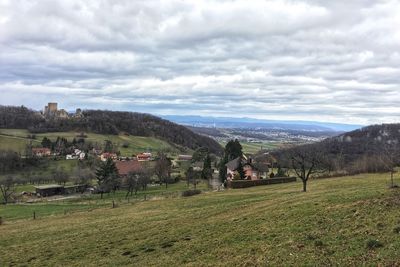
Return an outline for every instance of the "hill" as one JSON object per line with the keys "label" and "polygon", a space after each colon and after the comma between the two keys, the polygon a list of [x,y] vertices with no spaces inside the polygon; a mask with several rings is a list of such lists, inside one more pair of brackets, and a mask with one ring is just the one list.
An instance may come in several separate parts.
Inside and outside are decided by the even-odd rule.
{"label": "hill", "polygon": [[[87,133],[85,140],[94,143],[103,144],[107,140],[111,141],[122,156],[129,156],[147,151],[160,151],[160,150],[179,153],[177,148],[169,143],[160,139],[153,137],[146,137],[127,135],[122,134],[116,135],[105,135],[103,134]],[[33,146],[40,146],[40,142],[45,136],[54,142],[59,137],[65,138],[70,141],[77,137],[77,132],[59,132],[41,133],[35,134],[35,139],[31,139],[28,137],[32,135],[28,130],[20,129],[0,129],[0,146],[2,149],[15,151],[19,153],[24,154],[26,147],[26,145],[32,142]]]}
{"label": "hill", "polygon": [[87,110],[83,111],[83,117],[74,117],[63,119],[48,119],[44,117],[38,112],[29,109],[25,107],[0,106],[0,128],[15,129],[26,129],[33,133],[56,132],[73,132],[81,131],[99,134],[112,135],[116,135],[125,133],[133,136],[152,137],[164,140],[169,143],[192,149],[196,149],[200,147],[207,147],[211,153],[222,154],[222,147],[214,140],[205,136],[198,135],[185,127],[157,117],[147,114],[128,112],[122,112],[98,110]]}
{"label": "hill", "polygon": [[[398,207],[400,199],[399,191],[387,189],[388,175],[377,175],[369,174],[335,179],[311,180],[308,193],[301,193],[299,183],[264,186],[247,189],[212,192],[189,198],[162,198],[131,203],[119,203],[117,208],[111,209],[111,198],[101,203],[101,208],[86,211],[54,215],[37,219],[9,221],[5,217],[5,224],[0,226],[0,266],[12,265],[47,266],[59,265],[78,266],[127,266],[131,265],[144,266],[296,266],[353,266],[366,265],[399,266],[400,236],[400,227]],[[1,214],[10,214],[7,209],[20,208],[35,210],[35,204],[20,206],[9,205],[0,208]],[[78,202],[65,200],[60,204],[60,211],[68,209],[67,202],[73,207],[83,206]],[[90,200],[84,200],[83,205],[90,205]],[[52,208],[57,203],[51,202]]]}
{"label": "hill", "polygon": [[183,115],[167,115],[162,117],[164,118],[180,124],[193,126],[204,127],[231,128],[253,129],[256,128],[261,129],[293,131],[316,132],[322,131],[327,132],[345,132],[357,129],[363,127],[360,125],[350,124],[308,121],[296,121],[274,120],[266,120],[242,117],[243,118],[221,117],[189,116]]}
{"label": "hill", "polygon": [[[317,152],[323,155],[325,163],[330,170],[339,172],[354,173],[388,171],[388,165],[396,165],[400,164],[399,152],[400,138],[400,124],[383,124],[369,126],[334,137],[328,138],[320,142],[305,145],[307,150]],[[283,163],[297,147],[277,151],[273,152]],[[389,164],[388,161],[394,161]]]}

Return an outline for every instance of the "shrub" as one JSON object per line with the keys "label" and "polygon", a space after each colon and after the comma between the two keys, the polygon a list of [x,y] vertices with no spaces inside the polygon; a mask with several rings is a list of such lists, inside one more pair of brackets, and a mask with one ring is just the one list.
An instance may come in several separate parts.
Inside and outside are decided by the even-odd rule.
{"label": "shrub", "polygon": [[322,247],[324,245],[322,241],[320,240],[315,240],[314,245],[317,247]]}
{"label": "shrub", "polygon": [[193,190],[187,190],[182,192],[182,196],[185,197],[187,197],[199,194],[201,193],[201,190],[195,189]]}
{"label": "shrub", "polygon": [[372,239],[370,239],[368,240],[366,245],[368,249],[373,249],[383,247],[383,244],[378,240]]}
{"label": "shrub", "polygon": [[122,145],[123,148],[128,148],[129,147],[129,143],[128,142],[124,142]]}

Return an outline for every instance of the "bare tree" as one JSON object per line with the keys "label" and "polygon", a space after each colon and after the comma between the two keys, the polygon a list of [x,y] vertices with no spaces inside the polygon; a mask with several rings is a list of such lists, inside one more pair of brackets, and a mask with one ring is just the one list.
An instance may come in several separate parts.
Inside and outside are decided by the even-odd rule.
{"label": "bare tree", "polygon": [[127,189],[127,193],[125,197],[126,198],[128,198],[129,195],[132,196],[134,191],[136,196],[136,194],[140,187],[139,179],[140,175],[140,172],[131,172],[124,178],[123,182],[125,186]]}
{"label": "bare tree", "polygon": [[86,185],[90,185],[92,180],[96,177],[95,176],[93,172],[90,168],[81,168],[79,165],[75,170],[74,184]]}
{"label": "bare tree", "polygon": [[380,160],[383,165],[384,169],[390,172],[391,185],[390,186],[392,189],[395,185],[394,184],[394,178],[395,168],[398,163],[399,151],[398,142],[387,142],[386,144],[382,146],[382,151],[380,156]]}
{"label": "bare tree", "polygon": [[65,185],[69,180],[69,175],[65,170],[63,167],[62,167],[55,169],[53,172],[53,178],[56,183],[63,184]]}
{"label": "bare tree", "polygon": [[3,200],[4,204],[7,204],[10,200],[12,196],[15,192],[15,180],[12,176],[8,176],[5,178],[0,178],[0,190],[3,197]]}
{"label": "bare tree", "polygon": [[142,168],[136,171],[129,172],[127,176],[124,178],[123,183],[127,190],[127,193],[125,197],[126,198],[130,195],[132,196],[134,191],[136,196],[137,193],[140,189],[145,190],[147,189],[147,184],[150,182],[151,172],[147,169]]}
{"label": "bare tree", "polygon": [[154,169],[155,175],[159,178],[160,182],[164,182],[165,183],[165,187],[168,188],[168,182],[170,178],[171,170],[171,162],[164,153],[160,152],[158,155],[158,158],[155,165]]}
{"label": "bare tree", "polygon": [[309,179],[313,174],[321,172],[324,170],[323,165],[323,159],[322,161],[323,156],[321,152],[316,151],[309,146],[303,146],[293,149],[291,156],[291,160],[292,166],[297,176],[302,180],[303,186],[303,192],[307,192],[307,183]]}
{"label": "bare tree", "polygon": [[189,184],[192,183],[194,188],[196,189],[197,185],[197,177],[199,176],[198,172],[197,172],[192,168],[194,167],[189,167],[187,171],[186,170],[186,174],[187,184],[189,188]]}

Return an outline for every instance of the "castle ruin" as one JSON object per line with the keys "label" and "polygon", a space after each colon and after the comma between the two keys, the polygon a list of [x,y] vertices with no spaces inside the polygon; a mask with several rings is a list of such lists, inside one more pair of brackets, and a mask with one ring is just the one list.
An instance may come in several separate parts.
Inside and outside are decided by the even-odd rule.
{"label": "castle ruin", "polygon": [[68,118],[69,116],[69,114],[63,109],[58,110],[58,104],[59,103],[49,102],[47,106],[45,106],[43,112],[43,116],[47,118]]}

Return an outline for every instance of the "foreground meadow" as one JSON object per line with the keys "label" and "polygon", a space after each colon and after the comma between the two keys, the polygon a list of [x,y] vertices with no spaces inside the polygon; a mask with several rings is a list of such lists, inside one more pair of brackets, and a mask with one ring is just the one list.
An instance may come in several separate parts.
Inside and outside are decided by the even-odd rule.
{"label": "foreground meadow", "polygon": [[221,192],[210,192],[187,198],[156,199],[120,205],[116,208],[102,207],[88,211],[45,217],[34,220],[29,219],[9,221],[0,227],[0,266],[113,266],[124,265],[147,266],[177,266],[181,265],[196,266],[228,266],[326,265],[400,265],[400,191],[388,188],[388,174],[368,175],[310,181],[308,193],[302,193],[300,183],[284,184]]}

